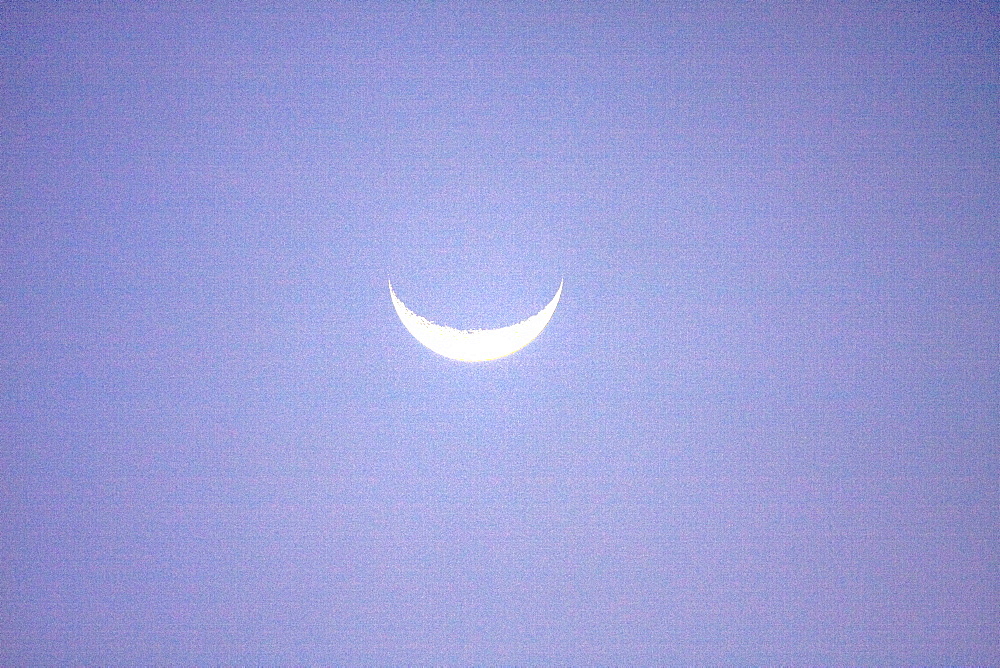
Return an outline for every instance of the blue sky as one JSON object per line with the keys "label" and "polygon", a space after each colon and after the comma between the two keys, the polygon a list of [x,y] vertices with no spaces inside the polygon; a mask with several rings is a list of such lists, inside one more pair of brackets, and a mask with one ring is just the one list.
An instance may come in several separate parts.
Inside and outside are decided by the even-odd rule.
{"label": "blue sky", "polygon": [[[216,4],[13,3],[2,10],[2,143],[0,485],[0,660],[15,664],[989,664],[998,662],[998,206],[998,15],[989,3],[637,3],[615,11],[597,3],[304,3]],[[411,309],[435,321],[461,328],[506,326],[538,311],[565,281],[561,304],[542,336],[514,356],[475,366],[440,358],[414,341],[394,315],[387,280]]]}

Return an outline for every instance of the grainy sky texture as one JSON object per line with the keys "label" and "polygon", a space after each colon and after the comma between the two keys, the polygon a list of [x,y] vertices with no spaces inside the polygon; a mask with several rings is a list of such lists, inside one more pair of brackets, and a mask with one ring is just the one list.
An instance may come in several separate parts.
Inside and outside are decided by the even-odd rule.
{"label": "grainy sky texture", "polygon": [[[0,9],[0,517],[0,664],[26,664],[920,664],[1000,664],[1000,335],[1000,16],[994,3],[953,2],[612,3],[10,3]],[[539,311],[565,279],[561,302],[543,335],[515,356],[477,366],[450,361],[422,348],[396,318],[387,280],[411,309],[433,321],[464,329],[506,326]]]}

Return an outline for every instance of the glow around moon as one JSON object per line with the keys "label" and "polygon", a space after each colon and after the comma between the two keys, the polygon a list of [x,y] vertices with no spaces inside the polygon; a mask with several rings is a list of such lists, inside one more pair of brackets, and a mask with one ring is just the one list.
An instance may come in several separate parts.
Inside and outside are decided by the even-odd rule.
{"label": "glow around moon", "polygon": [[461,330],[437,324],[411,311],[396,295],[390,281],[390,293],[396,311],[403,325],[418,341],[431,350],[447,358],[465,362],[479,362],[492,360],[507,356],[525,347],[541,333],[553,315],[562,292],[562,281],[552,300],[538,313],[517,324],[495,329]]}

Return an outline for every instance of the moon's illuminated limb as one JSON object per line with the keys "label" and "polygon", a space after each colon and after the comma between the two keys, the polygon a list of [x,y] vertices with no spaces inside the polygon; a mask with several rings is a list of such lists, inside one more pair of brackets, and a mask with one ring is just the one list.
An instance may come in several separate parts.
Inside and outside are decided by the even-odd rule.
{"label": "moon's illuminated limb", "polygon": [[476,362],[492,360],[507,356],[525,347],[541,333],[553,315],[561,295],[562,281],[553,299],[537,314],[519,323],[498,329],[478,330],[461,330],[437,324],[411,311],[397,296],[389,280],[390,293],[397,314],[408,331],[421,343],[432,351],[451,359],[467,362]]}

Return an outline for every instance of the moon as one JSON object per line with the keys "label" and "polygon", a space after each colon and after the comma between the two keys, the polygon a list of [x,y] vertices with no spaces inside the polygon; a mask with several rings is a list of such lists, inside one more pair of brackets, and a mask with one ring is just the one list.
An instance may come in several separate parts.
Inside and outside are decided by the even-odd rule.
{"label": "moon", "polygon": [[498,359],[512,354],[525,347],[541,333],[551,318],[559,301],[563,286],[562,280],[554,297],[540,312],[516,324],[496,329],[460,330],[435,323],[413,312],[396,296],[390,280],[389,285],[391,298],[398,317],[409,332],[422,344],[434,352],[450,359],[466,362],[480,362]]}

